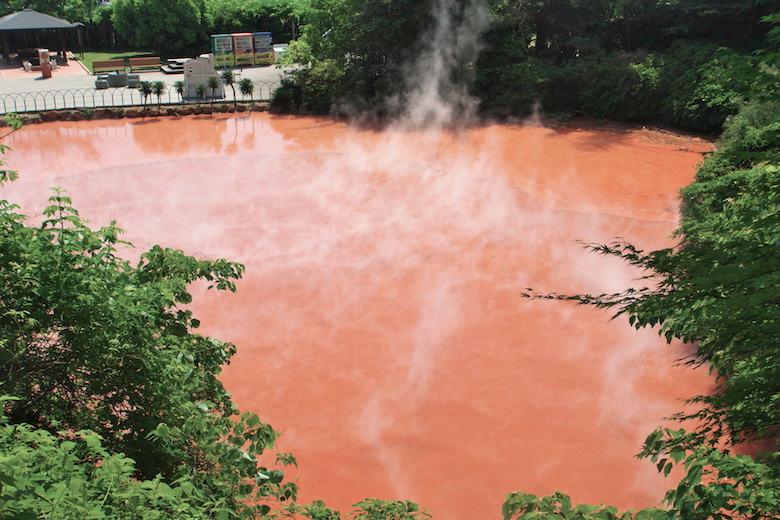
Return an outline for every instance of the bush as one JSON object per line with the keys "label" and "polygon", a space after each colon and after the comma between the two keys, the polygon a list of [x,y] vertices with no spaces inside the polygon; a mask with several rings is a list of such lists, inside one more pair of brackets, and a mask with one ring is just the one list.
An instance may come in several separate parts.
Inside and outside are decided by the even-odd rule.
{"label": "bush", "polygon": [[527,115],[532,112],[532,107],[541,99],[548,81],[541,72],[537,62],[533,60],[529,60],[502,68],[483,69],[478,71],[472,92],[481,98],[480,110],[485,113],[500,116],[512,115],[517,116]]}
{"label": "bush", "polygon": [[283,80],[281,85],[275,92],[271,101],[272,110],[282,112],[328,114],[336,103],[344,96],[344,81],[346,74],[345,69],[334,60],[325,60],[315,63],[307,68],[299,70],[293,80]]}
{"label": "bush", "polygon": [[[644,57],[611,54],[613,55],[578,61],[578,75],[581,79],[582,89],[579,96],[579,107],[586,112],[595,116],[622,121],[648,121],[657,119],[659,110],[658,86],[659,68],[657,62],[652,55]],[[642,61],[633,61],[641,57]]]}
{"label": "bush", "polygon": [[660,95],[663,101],[661,108],[661,116],[665,122],[703,132],[719,132],[728,116],[737,112],[742,95],[735,89],[735,82],[731,76],[728,65],[729,56],[715,45],[696,42],[678,41],[673,44],[665,54],[664,62],[659,79]]}

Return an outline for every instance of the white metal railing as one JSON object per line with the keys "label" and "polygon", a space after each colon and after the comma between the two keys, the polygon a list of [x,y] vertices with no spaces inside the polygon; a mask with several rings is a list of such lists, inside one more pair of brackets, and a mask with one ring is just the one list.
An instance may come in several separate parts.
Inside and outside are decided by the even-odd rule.
{"label": "white metal railing", "polygon": [[[197,95],[193,88],[183,99],[171,86],[167,86],[166,91],[159,98],[152,94],[145,101],[143,94],[136,88],[123,87],[102,89],[84,88],[20,93],[0,94],[0,114],[11,113],[36,112],[60,109],[98,108],[166,104],[192,104],[198,102]],[[273,93],[280,85],[280,81],[254,82],[254,91],[251,96],[243,97],[237,86],[235,101],[269,101]],[[234,101],[232,88],[224,88],[225,97],[219,101],[232,103]],[[200,102],[212,102],[210,88]]]}

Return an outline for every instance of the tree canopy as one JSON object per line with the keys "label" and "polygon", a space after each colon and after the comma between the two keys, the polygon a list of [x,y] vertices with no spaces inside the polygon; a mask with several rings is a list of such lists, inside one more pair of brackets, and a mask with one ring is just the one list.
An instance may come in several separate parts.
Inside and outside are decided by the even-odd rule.
{"label": "tree canopy", "polygon": [[138,48],[152,48],[164,55],[172,55],[190,48],[197,43],[207,48],[208,42],[206,33],[209,26],[205,0],[114,0],[112,19],[117,31],[126,38],[129,44]]}

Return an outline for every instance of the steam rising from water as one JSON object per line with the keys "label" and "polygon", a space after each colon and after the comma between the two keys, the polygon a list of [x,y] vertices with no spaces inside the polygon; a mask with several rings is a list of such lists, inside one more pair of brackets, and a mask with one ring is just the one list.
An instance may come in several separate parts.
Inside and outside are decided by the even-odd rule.
{"label": "steam rising from water", "polygon": [[433,15],[435,21],[431,36],[424,40],[424,50],[407,73],[409,93],[406,100],[404,113],[398,124],[402,127],[421,128],[445,128],[456,124],[460,126],[470,121],[475,114],[477,102],[468,92],[469,82],[472,78],[475,63],[481,49],[480,36],[490,22],[489,11],[482,0],[436,0]]}

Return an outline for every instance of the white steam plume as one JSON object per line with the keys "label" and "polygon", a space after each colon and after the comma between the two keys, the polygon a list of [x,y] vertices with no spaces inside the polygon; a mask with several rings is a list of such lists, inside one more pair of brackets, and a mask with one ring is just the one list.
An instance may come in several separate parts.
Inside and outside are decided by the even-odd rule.
{"label": "white steam plume", "polygon": [[422,53],[407,69],[407,94],[403,104],[403,114],[397,125],[402,128],[420,128],[439,129],[466,122],[474,115],[477,102],[468,92],[469,76],[473,74],[474,66],[481,49],[480,36],[489,24],[490,16],[488,9],[482,0],[436,0],[433,11],[434,23],[430,38],[425,40]]}

